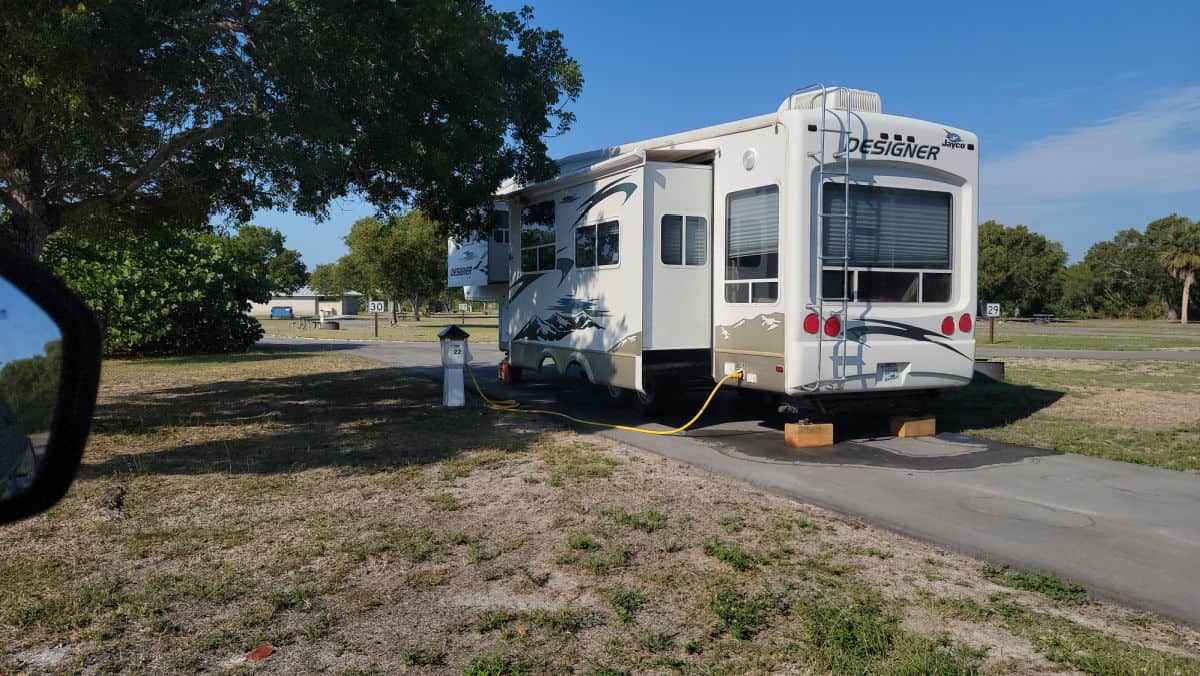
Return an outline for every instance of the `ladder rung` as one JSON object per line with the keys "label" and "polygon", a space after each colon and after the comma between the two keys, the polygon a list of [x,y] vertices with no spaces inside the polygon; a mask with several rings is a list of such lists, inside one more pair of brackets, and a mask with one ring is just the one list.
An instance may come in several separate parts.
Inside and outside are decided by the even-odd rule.
{"label": "ladder rung", "polygon": [[822,128],[817,131],[828,133],[849,134],[850,132],[849,130],[838,128]]}
{"label": "ladder rung", "polygon": [[840,172],[827,171],[823,172],[820,172],[823,176],[828,177],[846,177],[850,175],[849,172]]}
{"label": "ladder rung", "polygon": [[849,260],[849,256],[829,256],[821,255],[817,257],[822,261],[827,260],[839,260],[844,261]]}
{"label": "ladder rung", "polygon": [[832,213],[824,212],[820,214],[821,218],[837,218],[850,219],[850,213]]}

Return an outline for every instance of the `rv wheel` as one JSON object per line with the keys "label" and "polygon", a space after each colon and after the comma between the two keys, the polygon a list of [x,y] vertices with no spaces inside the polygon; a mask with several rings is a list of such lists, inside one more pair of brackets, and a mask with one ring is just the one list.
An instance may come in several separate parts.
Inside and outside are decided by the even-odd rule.
{"label": "rv wheel", "polygon": [[631,392],[630,390],[612,385],[607,385],[606,389],[610,398],[615,401],[623,403],[628,400]]}
{"label": "rv wheel", "polygon": [[633,408],[638,415],[644,417],[651,417],[663,412],[667,406],[667,402],[670,398],[669,393],[677,389],[678,384],[675,380],[659,376],[653,378],[647,374],[643,376],[643,391],[634,391],[632,399]]}

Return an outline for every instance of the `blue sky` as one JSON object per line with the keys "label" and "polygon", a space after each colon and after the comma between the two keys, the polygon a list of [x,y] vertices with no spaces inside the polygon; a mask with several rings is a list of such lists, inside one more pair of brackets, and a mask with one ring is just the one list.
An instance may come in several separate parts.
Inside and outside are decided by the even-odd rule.
{"label": "blue sky", "polygon": [[[883,3],[843,3],[844,12],[827,3],[690,2],[527,0],[493,2],[501,10],[533,5],[539,26],[561,30],[571,54],[581,62],[586,81],[572,132],[549,142],[553,157],[774,111],[792,88],[817,81],[874,90],[882,95],[885,112],[931,120],[972,130],[979,135],[982,163],[980,217],[1013,225],[1021,223],[1063,242],[1074,261],[1093,243],[1172,212],[1200,217],[1200,2]],[[333,206],[330,219],[320,224],[289,214],[260,213],[255,222],[281,229],[309,266],[333,260],[346,251],[342,239],[355,219],[372,213],[370,206],[348,198]]]}
{"label": "blue sky", "polygon": [[0,367],[10,361],[45,354],[44,346],[48,342],[61,338],[61,333],[56,324],[33,302],[6,280],[0,280]]}

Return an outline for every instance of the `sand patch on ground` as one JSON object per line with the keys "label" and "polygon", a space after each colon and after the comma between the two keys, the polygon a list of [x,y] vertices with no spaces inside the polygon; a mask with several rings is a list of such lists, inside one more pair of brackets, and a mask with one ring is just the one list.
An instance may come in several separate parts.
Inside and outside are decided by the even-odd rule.
{"label": "sand patch on ground", "polygon": [[1107,427],[1145,431],[1161,431],[1189,428],[1200,424],[1200,394],[1189,394],[1140,390],[1104,390],[1087,388],[1063,397],[1045,409],[1044,413],[1050,416],[1080,420]]}

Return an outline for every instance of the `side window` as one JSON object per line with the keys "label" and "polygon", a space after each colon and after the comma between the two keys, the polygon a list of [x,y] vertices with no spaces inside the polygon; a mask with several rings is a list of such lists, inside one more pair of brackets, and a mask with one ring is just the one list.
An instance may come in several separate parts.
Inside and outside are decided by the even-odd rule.
{"label": "side window", "polygon": [[727,237],[725,275],[725,300],[731,303],[766,303],[778,300],[778,228],[779,218],[778,187],[772,185],[731,193],[726,197]]}
{"label": "side window", "polygon": [[707,220],[701,217],[665,214],[660,222],[660,236],[661,246],[660,261],[666,265],[704,266],[707,262]]}
{"label": "side window", "polygon": [[575,264],[577,268],[608,266],[617,265],[619,261],[619,224],[616,220],[597,224],[581,225],[576,228],[575,243]]}
{"label": "side window", "polygon": [[497,209],[492,211],[492,241],[497,244],[509,244],[509,212],[502,209]]}
{"label": "side window", "polygon": [[521,271],[526,272],[534,272],[554,269],[556,261],[555,250],[555,205],[553,201],[547,201],[525,207],[522,213],[521,242]]}

